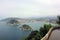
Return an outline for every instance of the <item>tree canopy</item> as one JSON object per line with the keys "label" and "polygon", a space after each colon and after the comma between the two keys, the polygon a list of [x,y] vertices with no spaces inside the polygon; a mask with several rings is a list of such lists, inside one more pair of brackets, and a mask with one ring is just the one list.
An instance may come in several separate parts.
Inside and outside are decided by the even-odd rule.
{"label": "tree canopy", "polygon": [[58,16],[58,19],[57,24],[59,24],[60,26],[60,16]]}
{"label": "tree canopy", "polygon": [[36,30],[31,32],[31,34],[26,38],[24,39],[27,40],[39,40],[46,35],[46,34],[52,26],[51,24],[46,25],[48,24],[44,24],[44,26],[39,28],[41,29],[38,31]]}

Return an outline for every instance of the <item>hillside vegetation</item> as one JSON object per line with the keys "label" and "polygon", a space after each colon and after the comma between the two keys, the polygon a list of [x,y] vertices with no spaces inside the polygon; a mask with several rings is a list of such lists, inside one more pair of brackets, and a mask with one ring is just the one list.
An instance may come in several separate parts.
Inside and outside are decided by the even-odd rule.
{"label": "hillside vegetation", "polygon": [[[31,33],[27,38],[26,36],[25,40],[41,40],[42,36],[43,38],[52,26],[51,24],[46,25],[48,24],[44,24],[44,26],[39,28],[41,29],[38,31],[36,30],[31,32]],[[58,16],[58,20],[55,22],[60,25],[60,16]]]}

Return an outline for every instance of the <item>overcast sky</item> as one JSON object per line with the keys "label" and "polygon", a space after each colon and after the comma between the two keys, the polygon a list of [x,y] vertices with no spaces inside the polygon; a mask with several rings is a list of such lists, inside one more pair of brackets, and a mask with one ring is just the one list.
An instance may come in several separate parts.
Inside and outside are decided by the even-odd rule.
{"label": "overcast sky", "polygon": [[11,17],[18,17],[22,18],[35,17],[48,16],[53,16],[60,15],[60,0],[0,0],[0,18]]}

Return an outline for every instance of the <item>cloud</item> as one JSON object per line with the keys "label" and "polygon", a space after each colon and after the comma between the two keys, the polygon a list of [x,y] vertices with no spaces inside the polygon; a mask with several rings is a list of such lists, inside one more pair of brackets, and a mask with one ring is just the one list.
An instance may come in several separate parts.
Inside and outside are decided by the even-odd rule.
{"label": "cloud", "polygon": [[[0,14],[1,16],[0,17],[11,17],[9,16],[13,17],[17,17],[15,16],[23,18],[31,17],[35,16],[33,17],[45,16],[49,16],[54,15],[52,16],[56,15],[60,15],[60,1],[58,0],[0,0]],[[1,13],[2,13],[2,14],[1,15]],[[4,14],[4,15],[3,16],[3,14]]]}

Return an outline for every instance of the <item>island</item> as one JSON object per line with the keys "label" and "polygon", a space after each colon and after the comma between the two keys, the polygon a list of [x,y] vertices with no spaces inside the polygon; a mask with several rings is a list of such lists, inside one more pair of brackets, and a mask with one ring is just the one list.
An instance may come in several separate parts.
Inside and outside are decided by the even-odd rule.
{"label": "island", "polygon": [[24,24],[24,26],[23,24],[21,28],[20,26],[21,30],[25,30],[26,31],[27,30],[32,31],[32,28],[28,25]]}
{"label": "island", "polygon": [[11,20],[10,20],[6,23],[12,25],[16,25],[20,24],[18,20],[13,19]]}

